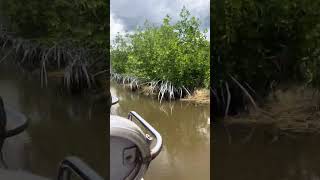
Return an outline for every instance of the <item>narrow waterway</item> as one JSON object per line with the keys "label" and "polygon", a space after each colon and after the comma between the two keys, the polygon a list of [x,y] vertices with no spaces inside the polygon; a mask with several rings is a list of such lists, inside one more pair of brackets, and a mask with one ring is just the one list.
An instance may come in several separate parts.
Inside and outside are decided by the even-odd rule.
{"label": "narrow waterway", "polygon": [[[20,151],[25,154],[28,166],[23,165],[22,168],[43,176],[54,178],[56,177],[59,163],[65,157],[71,155],[78,156],[88,164],[102,176],[106,176],[107,160],[107,148],[106,141],[107,135],[106,106],[104,103],[100,104],[94,104],[90,99],[85,96],[70,96],[61,94],[55,83],[49,80],[49,88],[41,88],[39,77],[35,76],[31,76],[27,73],[22,73],[18,68],[0,64],[0,96],[2,96],[6,104],[23,113],[30,119],[29,126],[27,129],[28,138],[25,138],[29,145],[27,149],[21,149]],[[17,164],[14,168],[20,168]]]}
{"label": "narrow waterway", "polygon": [[129,111],[135,111],[141,115],[146,120],[159,131],[163,138],[164,146],[159,156],[152,162],[146,175],[144,180],[176,180],[180,179],[189,180],[193,180],[197,179],[206,180],[210,180],[210,128],[208,123],[208,119],[210,116],[209,105],[195,105],[190,103],[177,101],[171,102],[163,102],[160,104],[157,100],[126,89],[125,88],[114,83],[111,83],[111,95],[119,97],[119,103],[111,107],[111,113],[114,114],[126,117]]}
{"label": "narrow waterway", "polygon": [[225,126],[221,124],[216,124],[214,129],[213,148],[212,152],[213,160],[212,164],[213,168],[212,176],[214,179],[239,180],[310,180],[320,180],[320,157],[319,153],[320,149],[319,141],[320,139],[319,135],[284,134],[284,133],[273,131],[275,132],[270,131],[270,127],[262,127],[264,126],[254,128],[247,125],[237,126]]}

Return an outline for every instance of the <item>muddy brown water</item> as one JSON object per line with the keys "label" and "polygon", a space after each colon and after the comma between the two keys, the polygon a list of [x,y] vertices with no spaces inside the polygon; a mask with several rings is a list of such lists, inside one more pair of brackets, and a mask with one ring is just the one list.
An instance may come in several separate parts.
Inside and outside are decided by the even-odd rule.
{"label": "muddy brown water", "polygon": [[210,128],[207,122],[210,115],[209,110],[209,105],[195,105],[190,103],[177,101],[169,103],[170,102],[164,102],[160,104],[157,100],[126,89],[113,82],[111,84],[111,94],[119,98],[119,103],[111,107],[111,114],[123,116],[127,116],[129,111],[135,111],[141,115],[146,120],[162,135],[164,144],[162,151],[158,157],[152,161],[148,171],[146,172],[145,180],[175,180],[180,179],[189,180],[193,180],[197,179],[206,180],[210,179]]}
{"label": "muddy brown water", "polygon": [[[92,107],[91,101],[82,96],[65,96],[60,94],[54,82],[49,82],[49,88],[41,88],[39,78],[22,73],[16,68],[0,64],[0,94],[8,105],[17,110],[22,112],[31,119],[27,131],[20,135],[20,140],[28,144],[27,148],[18,146],[15,142],[9,141],[13,150],[17,150],[18,157],[11,155],[11,159],[17,162],[8,164],[15,169],[21,168],[42,176],[54,178],[57,174],[58,163],[66,156],[73,155],[80,157],[102,176],[106,176],[105,171],[107,167],[107,151],[106,138],[107,134],[106,123],[105,104],[97,104]],[[184,179],[188,180],[199,179],[210,179],[210,151],[209,147],[210,130],[207,121],[209,114],[209,106],[197,106],[183,102],[164,103],[160,105],[158,101],[126,90],[112,83],[111,92],[119,98],[120,102],[111,109],[112,113],[124,116],[131,110],[138,112],[160,132],[163,137],[164,145],[162,152],[151,164],[145,178],[147,180],[169,180]]]}
{"label": "muddy brown water", "polygon": [[49,80],[48,88],[41,88],[39,77],[35,76],[31,76],[27,73],[21,73],[21,71],[11,66],[0,64],[0,94],[6,103],[16,110],[22,112],[30,118],[29,126],[26,132],[19,138],[28,143],[27,149],[16,143],[11,142],[12,151],[17,151],[18,157],[12,159],[16,162],[10,163],[15,166],[10,168],[18,169],[21,168],[42,176],[56,178],[59,162],[65,157],[71,155],[78,156],[88,164],[102,176],[106,176],[107,160],[107,147],[106,143],[107,131],[105,104],[95,104],[93,107],[91,101],[83,96],[66,96],[60,93],[55,83]]}
{"label": "muddy brown water", "polygon": [[320,147],[319,145],[320,139],[319,135],[286,134],[270,131],[270,127],[256,127],[253,131],[252,127],[244,126],[227,126],[220,124],[216,124],[213,130],[214,132],[213,136],[212,153],[213,159],[212,164],[213,168],[212,175],[213,179],[234,180],[306,180],[320,180]]}

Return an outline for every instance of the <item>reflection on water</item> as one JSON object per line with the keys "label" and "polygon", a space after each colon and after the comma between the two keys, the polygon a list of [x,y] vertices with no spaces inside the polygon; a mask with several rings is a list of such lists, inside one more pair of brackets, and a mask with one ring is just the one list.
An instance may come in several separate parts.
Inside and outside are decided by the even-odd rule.
{"label": "reflection on water", "polygon": [[183,102],[174,102],[170,103],[166,102],[161,104],[155,99],[152,99],[129,91],[111,82],[111,94],[119,98],[119,103],[111,107],[111,113],[123,116],[127,116],[128,112],[133,110],[137,112],[159,131],[163,137],[164,145],[163,149],[159,156],[152,162],[145,178],[147,180],[174,180],[181,179],[190,180],[199,179],[203,180],[210,179],[210,129],[207,120],[210,117],[208,105],[196,106],[195,105]]}
{"label": "reflection on water", "polygon": [[[320,180],[320,156],[319,135],[311,136],[299,136],[291,137],[281,136],[278,141],[271,142],[272,137],[264,132],[264,130],[259,128],[251,136],[250,141],[245,142],[235,137],[246,137],[242,134],[248,135],[251,130],[236,132],[231,129],[226,130],[222,125],[217,125],[214,130],[214,143],[213,164],[214,170],[213,175],[214,179],[239,180],[305,180]],[[228,140],[230,135],[232,136],[231,141]]]}
{"label": "reflection on water", "polygon": [[29,155],[29,170],[42,176],[55,177],[57,173],[57,168],[61,160],[68,155],[72,155],[79,156],[101,175],[105,176],[107,164],[106,128],[107,126],[105,110],[105,104],[92,106],[91,102],[83,96],[65,96],[61,95],[53,82],[49,82],[49,88],[41,88],[39,80],[34,77],[30,77],[25,74],[18,73],[17,69],[7,67],[2,64],[0,66],[0,94],[6,103],[17,110],[22,112],[30,118],[30,123],[27,132],[30,137],[31,145]]}

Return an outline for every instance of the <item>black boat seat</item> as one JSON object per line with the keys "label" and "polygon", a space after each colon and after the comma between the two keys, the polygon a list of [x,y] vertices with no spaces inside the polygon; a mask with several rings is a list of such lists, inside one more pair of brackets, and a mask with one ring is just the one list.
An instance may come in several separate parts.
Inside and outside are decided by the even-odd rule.
{"label": "black boat seat", "polygon": [[60,164],[60,165],[58,173],[58,180],[70,180],[71,174],[75,175],[81,179],[84,180],[103,180],[103,178],[99,175],[84,162],[79,158],[74,156],[68,156],[70,157],[66,157]]}
{"label": "black boat seat", "polygon": [[[76,157],[73,157],[69,156],[71,157],[66,157],[61,163],[59,168],[57,180],[71,180],[71,175],[74,175],[78,177],[83,180],[103,180],[103,178],[101,177],[85,163],[80,159]],[[44,177],[33,174],[28,172],[16,170],[12,170],[2,169],[0,167],[0,179],[21,180],[51,180],[48,178]]]}
{"label": "black boat seat", "polygon": [[39,176],[23,171],[17,171],[4,169],[0,169],[0,179],[7,180],[50,180],[47,178]]}
{"label": "black boat seat", "polygon": [[[16,111],[11,108],[7,105],[4,104],[3,100],[0,95],[0,148],[1,150],[5,139],[19,134],[23,132],[27,128],[28,124],[28,119],[23,114]],[[76,157],[66,157],[61,163],[59,167],[58,180],[69,180],[71,174],[73,174],[84,180],[102,180],[102,178],[93,170],[85,163],[80,159]],[[36,175],[23,171],[19,171],[4,169],[0,168],[0,179],[21,180],[19,179],[30,180],[48,180],[47,178]]]}
{"label": "black boat seat", "polygon": [[10,107],[9,106],[4,104],[3,100],[0,96],[0,135],[4,136],[0,138],[6,138],[14,136],[21,133],[22,132],[27,128],[28,124],[28,119],[21,113],[14,110]]}

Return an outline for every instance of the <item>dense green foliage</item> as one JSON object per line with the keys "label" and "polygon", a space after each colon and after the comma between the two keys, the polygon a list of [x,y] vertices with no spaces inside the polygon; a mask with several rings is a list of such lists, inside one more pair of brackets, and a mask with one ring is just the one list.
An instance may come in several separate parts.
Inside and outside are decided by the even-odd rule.
{"label": "dense green foliage", "polygon": [[318,70],[320,62],[319,56],[320,49],[319,45],[320,25],[319,1],[306,0],[302,1],[296,0],[285,0],[281,1],[273,0],[269,1],[261,0],[214,0],[212,6],[213,10],[211,11],[214,29],[212,31],[215,67],[214,82],[214,94],[216,111],[215,115],[227,114],[230,109],[233,113],[238,111],[248,103],[249,94],[255,97],[262,97],[266,95],[274,88],[274,84],[285,83],[296,81],[301,81],[315,86],[320,89],[320,74]]}
{"label": "dense green foliage", "polygon": [[103,0],[93,0],[89,1],[85,0],[74,1],[62,0],[45,1],[37,0],[31,0],[27,2],[18,0],[11,0],[9,1],[1,1],[2,10],[4,15],[8,16],[12,25],[13,31],[26,38],[39,39],[43,41],[55,42],[63,40],[68,40],[73,41],[77,44],[88,46],[89,45],[102,46],[107,47],[108,44],[107,39],[108,35],[107,24],[108,11],[107,10],[107,2]]}
{"label": "dense green foliage", "polygon": [[191,17],[189,12],[184,7],[180,14],[180,20],[174,24],[170,24],[171,18],[167,15],[163,20],[162,25],[158,27],[146,22],[143,28],[139,28],[132,34],[124,36],[118,35],[115,40],[111,52],[111,61],[112,69],[114,72],[131,76],[147,81],[158,80],[162,82],[170,82],[176,88],[186,87],[191,90],[195,88],[205,87],[209,87],[210,71],[210,59],[209,42],[201,31],[199,20],[194,17]]}
{"label": "dense green foliage", "polygon": [[103,0],[94,0],[90,1],[84,0],[77,1],[59,0],[54,0],[49,2],[38,0],[23,1],[15,0],[6,1],[1,0],[1,15],[6,16],[9,22],[8,28],[10,32],[0,30],[0,42],[1,50],[5,55],[1,58],[0,62],[4,60],[8,57],[14,56],[20,66],[32,71],[36,69],[40,69],[41,80],[42,84],[47,84],[48,71],[62,71],[64,75],[64,83],[66,87],[79,90],[86,88],[91,88],[95,81],[95,77],[105,71],[106,67],[107,54],[109,45],[108,39],[109,33],[107,26],[108,22],[108,10],[107,2]]}

